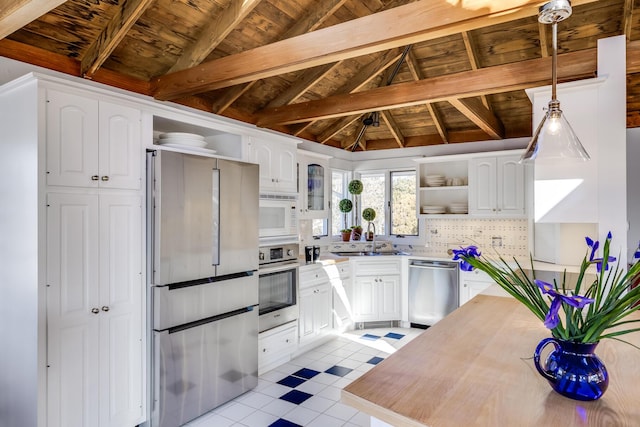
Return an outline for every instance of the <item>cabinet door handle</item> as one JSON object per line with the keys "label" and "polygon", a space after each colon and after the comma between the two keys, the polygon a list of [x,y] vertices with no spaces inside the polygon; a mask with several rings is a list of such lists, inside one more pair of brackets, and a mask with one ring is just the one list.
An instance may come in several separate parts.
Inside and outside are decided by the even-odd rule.
{"label": "cabinet door handle", "polygon": [[108,306],[102,306],[102,311],[107,312],[110,310]]}
{"label": "cabinet door handle", "polygon": [[103,181],[109,181],[109,176],[102,176],[101,179]]}
{"label": "cabinet door handle", "polygon": [[96,181],[100,180],[99,179],[99,176],[97,175],[93,175],[92,177],[91,175],[91,180]]}
{"label": "cabinet door handle", "polygon": [[96,314],[97,314],[101,311],[97,308],[95,307],[91,309],[91,313]]}

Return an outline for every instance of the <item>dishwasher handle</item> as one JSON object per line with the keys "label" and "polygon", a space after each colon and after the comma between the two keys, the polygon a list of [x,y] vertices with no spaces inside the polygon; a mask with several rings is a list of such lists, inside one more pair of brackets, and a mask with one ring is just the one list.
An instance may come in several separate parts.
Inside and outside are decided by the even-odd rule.
{"label": "dishwasher handle", "polygon": [[454,270],[458,268],[458,263],[449,262],[431,261],[414,260],[410,260],[408,265],[412,268],[437,269]]}

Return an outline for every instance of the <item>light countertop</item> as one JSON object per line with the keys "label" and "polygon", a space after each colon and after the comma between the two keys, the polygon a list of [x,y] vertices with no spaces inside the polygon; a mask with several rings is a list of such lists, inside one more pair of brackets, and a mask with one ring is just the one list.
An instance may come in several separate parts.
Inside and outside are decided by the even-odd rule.
{"label": "light countertop", "polygon": [[[635,426],[640,418],[640,371],[637,366],[640,359],[640,350],[626,344],[609,339],[601,341],[596,351],[607,367],[610,377],[609,388],[600,400],[593,402],[581,402],[566,398],[553,391],[547,381],[538,374],[531,359],[538,341],[551,335],[544,325],[520,303],[511,298],[479,295],[446,317],[343,389],[342,402],[394,426],[430,426],[434,427],[461,426]],[[640,346],[640,333],[632,333],[622,338]],[[635,318],[640,318],[640,313],[634,313]]]}

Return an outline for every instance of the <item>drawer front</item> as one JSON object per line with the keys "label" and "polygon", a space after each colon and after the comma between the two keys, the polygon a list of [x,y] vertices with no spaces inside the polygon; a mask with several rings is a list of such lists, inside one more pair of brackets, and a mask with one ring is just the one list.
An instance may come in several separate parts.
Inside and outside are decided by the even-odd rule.
{"label": "drawer front", "polygon": [[377,257],[375,260],[367,260],[363,261],[359,260],[355,263],[355,271],[357,276],[384,275],[399,275],[401,271],[401,260],[383,260]]}
{"label": "drawer front", "polygon": [[267,356],[272,354],[276,355],[280,355],[284,353],[291,353],[295,351],[297,340],[297,325],[295,322],[292,326],[263,338],[260,338],[259,342],[260,356]]}
{"label": "drawer front", "polygon": [[300,269],[299,275],[300,283],[299,288],[302,289],[307,288],[321,282],[330,280],[327,274],[321,266],[314,266],[314,268],[310,268]]}

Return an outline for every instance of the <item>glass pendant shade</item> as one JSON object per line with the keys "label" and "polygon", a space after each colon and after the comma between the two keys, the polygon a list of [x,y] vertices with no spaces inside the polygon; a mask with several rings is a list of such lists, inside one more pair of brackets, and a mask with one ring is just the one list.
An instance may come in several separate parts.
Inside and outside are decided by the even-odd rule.
{"label": "glass pendant shade", "polygon": [[546,113],[536,130],[526,150],[521,159],[523,162],[536,160],[544,160],[586,161],[591,159],[568,122],[559,107],[559,102],[552,100]]}
{"label": "glass pendant shade", "polygon": [[561,111],[559,102],[556,95],[557,77],[557,24],[570,16],[572,12],[570,0],[552,0],[540,8],[538,21],[543,24],[552,24],[552,88],[551,97],[546,114],[538,126],[525,152],[519,162],[529,162],[536,160],[586,161],[591,159]]}

